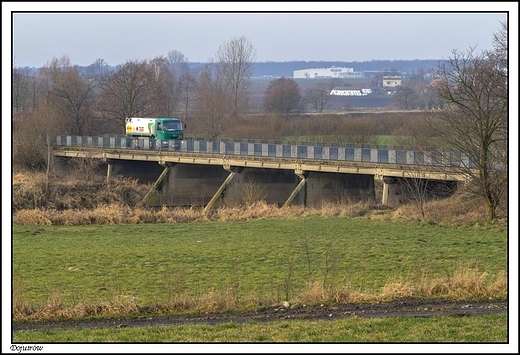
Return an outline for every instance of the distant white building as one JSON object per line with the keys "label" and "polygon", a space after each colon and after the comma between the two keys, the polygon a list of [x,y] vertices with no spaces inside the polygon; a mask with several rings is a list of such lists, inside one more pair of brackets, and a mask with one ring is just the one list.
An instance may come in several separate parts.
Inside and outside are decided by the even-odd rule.
{"label": "distant white building", "polygon": [[383,76],[383,87],[397,87],[402,85],[402,77],[400,76]]}
{"label": "distant white building", "polygon": [[363,78],[364,76],[362,72],[355,72],[353,68],[335,67],[329,68],[313,68],[309,69],[297,70],[293,71],[293,78],[306,78],[311,79],[334,78]]}

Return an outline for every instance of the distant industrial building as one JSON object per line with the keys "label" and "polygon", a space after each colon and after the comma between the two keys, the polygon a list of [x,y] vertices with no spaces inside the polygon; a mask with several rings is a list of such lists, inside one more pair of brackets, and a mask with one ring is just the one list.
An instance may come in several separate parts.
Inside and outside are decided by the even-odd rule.
{"label": "distant industrial building", "polygon": [[321,79],[328,78],[363,78],[364,74],[361,72],[355,72],[353,68],[335,67],[329,68],[316,68],[297,70],[293,71],[293,78]]}
{"label": "distant industrial building", "polygon": [[383,87],[387,87],[391,88],[401,86],[402,84],[402,77],[400,76],[383,76]]}

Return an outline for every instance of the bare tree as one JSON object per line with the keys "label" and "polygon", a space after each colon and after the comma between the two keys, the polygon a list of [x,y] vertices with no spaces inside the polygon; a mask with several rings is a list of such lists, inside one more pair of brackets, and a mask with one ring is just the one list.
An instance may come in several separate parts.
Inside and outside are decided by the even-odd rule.
{"label": "bare tree", "polygon": [[494,50],[489,53],[490,56],[496,56],[498,65],[504,69],[508,68],[508,23],[509,22],[505,21],[500,23],[500,27],[498,31],[493,34],[493,44]]}
{"label": "bare tree", "polygon": [[281,77],[270,82],[266,90],[264,98],[264,109],[268,112],[272,112],[283,116],[287,118],[293,113],[299,112],[301,109],[301,104],[302,98],[299,87],[295,80],[289,78]]}
{"label": "bare tree", "polygon": [[175,116],[178,108],[181,97],[181,94],[179,84],[179,79],[174,65],[170,65],[167,58],[160,56],[153,59],[150,64],[154,73],[154,77],[151,86],[150,105],[154,107],[154,111],[158,116],[171,117]]}
{"label": "bare tree", "polygon": [[170,50],[167,55],[167,63],[170,68],[174,72],[176,77],[179,77],[189,71],[188,62],[188,58],[184,56],[183,52],[176,50]]}
{"label": "bare tree", "polygon": [[13,67],[12,72],[12,108],[13,114],[23,111],[30,107],[31,100],[32,78],[28,71],[28,70]]}
{"label": "bare tree", "polygon": [[315,112],[322,112],[330,98],[330,91],[328,85],[325,83],[320,83],[309,89],[305,90],[304,101],[311,105]]}
{"label": "bare tree", "polygon": [[[179,106],[185,104],[186,86],[186,82],[181,82],[190,71],[187,63],[187,59],[182,52],[175,50],[170,50],[166,57],[160,56],[153,59],[149,64],[154,73],[154,78],[151,90],[154,93],[150,95],[151,105],[155,107],[156,114],[161,116],[172,117],[179,114]],[[188,82],[192,86],[188,88],[193,91],[193,82]]]}
{"label": "bare tree", "polygon": [[69,165],[70,173],[76,177],[82,179],[86,183],[90,183],[96,180],[96,177],[100,177],[100,168],[103,164],[103,160],[99,158],[94,157],[95,152],[91,151],[85,151],[85,157],[75,157],[71,159]]}
{"label": "bare tree", "polygon": [[402,201],[406,201],[415,206],[421,215],[422,219],[424,219],[426,215],[426,203],[430,200],[438,198],[444,198],[450,196],[453,192],[456,183],[452,181],[434,180],[425,178],[425,174],[418,166],[411,167],[404,169],[402,178],[393,179],[397,180],[398,186]]}
{"label": "bare tree", "polygon": [[416,206],[420,213],[422,218],[424,219],[426,214],[425,212],[425,208],[427,196],[427,188],[429,181],[428,179],[423,179],[415,173],[409,173],[410,177],[403,178],[398,180],[400,187],[404,190],[406,199]]}
{"label": "bare tree", "polygon": [[213,73],[210,65],[207,65],[205,70],[201,75],[196,85],[197,97],[197,101],[195,109],[195,113],[199,121],[203,127],[204,133],[208,135],[212,138],[216,138],[220,137],[230,124],[232,120],[232,99],[229,94],[225,89],[223,82],[224,79]]}
{"label": "bare tree", "polygon": [[476,53],[473,48],[464,53],[454,50],[452,57],[440,65],[438,73],[440,79],[434,89],[436,94],[445,102],[444,108],[435,114],[430,112],[427,122],[429,130],[452,152],[465,154],[469,159],[462,159],[456,162],[462,172],[471,178],[471,183],[467,187],[469,191],[483,198],[487,207],[489,220],[495,220],[497,208],[507,189],[507,119],[508,115],[507,72],[502,66],[504,62],[503,53],[496,51],[492,53]]}
{"label": "bare tree", "polygon": [[67,119],[68,133],[76,135],[91,134],[93,128],[91,124],[92,116],[91,106],[94,100],[94,82],[86,79],[82,77],[77,68],[72,66],[68,57],[64,56],[60,58],[54,58],[42,69],[42,73],[46,78],[46,84],[47,90],[46,95],[47,99],[55,105],[57,109],[63,112],[63,114]]}
{"label": "bare tree", "polygon": [[184,114],[184,120],[187,121],[189,117],[189,111],[193,102],[195,101],[195,92],[196,80],[190,72],[185,72],[179,80],[179,88]]}
{"label": "bare tree", "polygon": [[98,58],[91,64],[87,67],[88,78],[98,80],[102,77],[108,74],[110,70],[107,62],[103,59]]}
{"label": "bare tree", "polygon": [[103,78],[100,83],[100,94],[98,108],[104,117],[114,122],[117,127],[123,132],[126,117],[141,117],[154,116],[156,109],[153,104],[153,100],[156,72],[153,67],[146,61],[128,61],[117,71]]}
{"label": "bare tree", "polygon": [[259,182],[255,182],[255,181],[251,179],[247,179],[241,184],[240,201],[245,206],[251,205],[259,201],[265,201],[269,191],[267,186]]}
{"label": "bare tree", "polygon": [[417,108],[418,99],[417,95],[411,87],[407,86],[399,86],[396,90],[393,101],[394,105],[399,108],[405,110],[409,110]]}
{"label": "bare tree", "polygon": [[250,78],[252,74],[252,67],[256,56],[254,48],[249,40],[242,36],[226,42],[220,46],[216,54],[218,61],[217,69],[219,73],[218,75],[224,78],[225,90],[231,93],[232,101],[232,116],[234,119],[238,118],[239,114],[248,103],[249,93]]}
{"label": "bare tree", "polygon": [[43,97],[38,101],[34,110],[26,112],[20,115],[13,133],[13,162],[23,167],[43,169],[46,165],[47,169],[47,175],[50,171],[51,151],[55,143],[56,135],[68,133],[65,122],[68,120],[61,111],[52,103]]}
{"label": "bare tree", "polygon": [[76,69],[64,73],[59,78],[51,92],[58,107],[63,110],[67,117],[69,122],[69,132],[74,135],[93,134],[93,127],[91,123],[92,117],[91,107],[94,99],[93,93],[94,87],[94,82],[83,79]]}

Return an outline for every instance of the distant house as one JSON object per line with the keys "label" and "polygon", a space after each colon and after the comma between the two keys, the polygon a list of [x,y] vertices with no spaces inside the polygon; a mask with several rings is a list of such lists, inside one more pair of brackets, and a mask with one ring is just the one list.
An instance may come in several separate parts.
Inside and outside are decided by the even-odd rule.
{"label": "distant house", "polygon": [[402,77],[400,76],[383,76],[383,87],[392,88],[397,87],[402,85]]}
{"label": "distant house", "polygon": [[[433,89],[438,89],[442,84],[446,84],[446,79],[436,78],[435,78],[428,84],[428,88]],[[458,85],[455,83],[450,83],[448,84],[451,90],[458,90]]]}
{"label": "distant house", "polygon": [[440,85],[443,81],[444,80],[440,78],[436,78],[432,80],[428,85],[429,87],[434,88]]}

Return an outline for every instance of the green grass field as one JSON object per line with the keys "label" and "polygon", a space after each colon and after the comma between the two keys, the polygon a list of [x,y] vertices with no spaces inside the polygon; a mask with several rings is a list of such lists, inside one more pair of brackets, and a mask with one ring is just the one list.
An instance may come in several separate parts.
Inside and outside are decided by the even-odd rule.
{"label": "green grass field", "polygon": [[[424,279],[456,280],[458,270],[477,270],[477,278],[483,282],[474,288],[490,283],[507,269],[507,230],[503,227],[444,227],[428,224],[409,224],[378,220],[331,217],[306,217],[220,222],[201,222],[158,224],[68,226],[13,226],[13,266],[15,301],[39,309],[89,308],[88,304],[95,304],[94,309],[108,301],[115,312],[99,316],[129,316],[137,303],[141,307],[179,303],[179,299],[199,299],[207,309],[221,309],[212,293],[235,299],[232,310],[302,299],[302,294],[309,293],[309,281],[318,282],[324,290],[341,288],[347,284],[352,291],[378,294],[389,284],[421,284]],[[338,343],[444,343],[457,342],[507,343],[508,333],[507,314],[465,317],[350,319],[323,321],[278,321],[264,324],[258,323],[206,325],[158,326],[130,328],[73,330],[69,329],[22,331],[13,333],[12,342],[43,344],[48,348],[54,343],[192,343],[202,342],[257,343],[303,343],[307,342]],[[191,312],[197,309],[172,307],[169,312]],[[79,317],[95,315],[88,312]],[[67,316],[78,317],[72,312]]]}
{"label": "green grass field", "polygon": [[235,222],[202,222],[162,224],[64,226],[39,227],[13,226],[13,271],[15,292],[26,302],[37,308],[46,305],[50,298],[58,296],[63,306],[114,299],[117,296],[131,296],[140,306],[166,303],[182,294],[200,298],[212,292],[231,294],[237,300],[253,299],[278,302],[296,297],[306,288],[307,282],[314,281],[329,287],[348,285],[352,291],[376,294],[388,283],[451,277],[460,268],[475,270],[492,278],[506,271],[507,259],[507,231],[503,228],[444,227],[425,224],[414,225],[380,220],[311,217],[288,219],[264,219]]}
{"label": "green grass field", "polygon": [[507,339],[507,319],[506,314],[465,317],[451,317],[417,318],[413,317],[366,319],[349,319],[326,321],[280,321],[268,323],[231,323],[216,325],[191,325],[135,327],[115,329],[83,329],[23,331],[15,333],[14,342],[43,343],[47,342],[54,343],[84,342],[90,343],[105,342],[116,343],[120,342],[141,343],[191,343],[195,342],[268,343],[375,343],[390,342],[413,343],[469,343],[473,342],[494,343],[494,351],[501,347],[496,343],[505,343]]}

